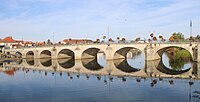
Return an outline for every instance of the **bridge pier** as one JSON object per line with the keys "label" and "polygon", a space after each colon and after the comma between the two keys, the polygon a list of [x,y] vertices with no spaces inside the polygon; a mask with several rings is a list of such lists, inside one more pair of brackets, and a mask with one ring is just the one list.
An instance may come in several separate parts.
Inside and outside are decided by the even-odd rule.
{"label": "bridge pier", "polygon": [[199,62],[200,62],[200,44],[197,44],[197,46],[193,48],[193,60]]}
{"label": "bridge pier", "polygon": [[78,60],[82,59],[82,52],[81,54],[80,50],[76,50],[74,51],[75,55],[74,58],[75,56],[75,60]]}
{"label": "bridge pier", "polygon": [[110,46],[107,46],[105,53],[106,55],[106,60],[113,60],[114,58],[114,52]]}
{"label": "bridge pier", "polygon": [[149,47],[148,45],[145,49],[145,60],[150,61],[152,61],[157,60],[161,58],[157,52],[157,51],[156,47],[152,47],[151,44]]}
{"label": "bridge pier", "polygon": [[34,50],[34,58],[38,59],[39,57],[40,59],[40,54],[38,50]]}
{"label": "bridge pier", "polygon": [[53,59],[57,59],[58,55],[57,57],[57,52],[56,48],[52,48],[51,55],[52,60]]}

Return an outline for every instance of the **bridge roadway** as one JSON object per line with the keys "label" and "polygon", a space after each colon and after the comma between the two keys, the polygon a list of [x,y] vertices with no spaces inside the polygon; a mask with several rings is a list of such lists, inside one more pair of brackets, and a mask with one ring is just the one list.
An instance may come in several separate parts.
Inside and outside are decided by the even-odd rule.
{"label": "bridge roadway", "polygon": [[160,59],[162,54],[167,48],[174,47],[179,47],[185,49],[190,52],[194,61],[200,61],[200,44],[196,43],[191,43],[193,44],[187,43],[114,43],[110,44],[93,44],[65,45],[55,45],[51,46],[35,47],[26,48],[14,49],[5,49],[3,52],[7,54],[14,55],[18,55],[18,57],[27,58],[50,58],[54,59],[65,58],[84,59],[93,58],[97,57],[97,52],[101,52],[105,53],[106,59],[107,60],[126,58],[126,54],[132,49],[136,49],[142,52],[145,56],[145,60],[153,60]]}
{"label": "bridge roadway", "polygon": [[89,74],[96,75],[103,75],[122,76],[127,76],[146,77],[162,77],[166,78],[170,77],[179,78],[189,78],[189,74],[190,75],[194,78],[200,79],[200,63],[193,63],[192,67],[185,70],[179,71],[172,70],[168,68],[167,68],[163,65],[161,60],[150,61],[146,61],[144,68],[134,68],[129,65],[128,65],[127,61],[122,59],[116,60],[110,60],[105,62],[107,63],[103,66],[99,65],[95,59],[74,60],[70,59],[58,59],[60,60],[54,59],[27,59],[22,59],[24,60],[20,60],[17,62],[3,63],[3,68],[0,68],[2,72],[3,71],[10,70],[14,68],[16,69],[31,70],[36,70],[48,72],[53,72],[72,73],[82,74],[91,75]]}

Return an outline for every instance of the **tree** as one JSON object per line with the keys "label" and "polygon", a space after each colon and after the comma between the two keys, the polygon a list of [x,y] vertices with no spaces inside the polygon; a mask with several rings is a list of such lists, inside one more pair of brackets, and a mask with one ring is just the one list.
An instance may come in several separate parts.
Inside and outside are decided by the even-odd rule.
{"label": "tree", "polygon": [[148,42],[151,42],[151,39],[148,39]]}
{"label": "tree", "polygon": [[48,46],[49,45],[51,45],[51,42],[49,38],[47,41]]}
{"label": "tree", "polygon": [[200,35],[197,35],[195,39],[196,42],[199,42],[200,40]]}
{"label": "tree", "polygon": [[96,39],[95,43],[100,43],[100,39]]}
{"label": "tree", "polygon": [[140,41],[140,37],[139,37],[135,39],[136,42]]}
{"label": "tree", "polygon": [[104,34],[103,39],[106,39],[106,36]]}
{"label": "tree", "polygon": [[109,40],[110,42],[114,42],[111,37]]}
{"label": "tree", "polygon": [[121,37],[117,37],[117,40],[121,39],[119,38]]}
{"label": "tree", "polygon": [[152,33],[151,32],[150,37],[153,38],[154,34]]}
{"label": "tree", "polygon": [[170,42],[174,42],[174,37],[172,35],[169,39]]}
{"label": "tree", "polygon": [[157,38],[155,37],[153,37],[153,41],[157,41]]}
{"label": "tree", "polygon": [[179,42],[184,40],[184,35],[182,33],[178,32],[177,34],[175,31],[169,39],[170,41]]}
{"label": "tree", "polygon": [[124,38],[122,38],[122,42],[125,42],[127,40]]}

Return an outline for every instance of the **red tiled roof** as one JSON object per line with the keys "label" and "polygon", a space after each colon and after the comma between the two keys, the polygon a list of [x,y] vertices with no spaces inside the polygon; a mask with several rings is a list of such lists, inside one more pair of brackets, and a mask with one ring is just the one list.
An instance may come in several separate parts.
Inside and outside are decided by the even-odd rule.
{"label": "red tiled roof", "polygon": [[0,41],[0,42],[11,43],[15,43],[17,41],[13,39],[12,36],[9,36],[1,40]]}
{"label": "red tiled roof", "polygon": [[34,43],[30,41],[16,40],[13,39],[12,36],[9,36],[5,38],[0,40],[0,44],[1,42],[8,43],[16,43],[29,44],[34,44]]}
{"label": "red tiled roof", "polygon": [[8,75],[13,76],[14,75],[14,71],[12,70],[8,70],[3,72],[6,73]]}

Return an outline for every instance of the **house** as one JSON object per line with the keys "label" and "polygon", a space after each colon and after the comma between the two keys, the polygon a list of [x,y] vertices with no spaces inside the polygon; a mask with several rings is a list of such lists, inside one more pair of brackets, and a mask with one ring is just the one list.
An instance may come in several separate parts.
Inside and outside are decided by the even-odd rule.
{"label": "house", "polygon": [[33,46],[34,43],[29,41],[17,40],[15,40],[11,37],[13,36],[7,36],[9,37],[5,37],[5,38],[0,40],[0,46],[5,46],[5,48],[14,48],[25,47],[29,47]]}
{"label": "house", "polygon": [[19,43],[15,41],[12,37],[13,36],[9,36],[5,38],[0,40],[0,44],[1,46],[5,46],[7,48],[12,48],[13,43],[14,44],[18,44]]}
{"label": "house", "polygon": [[65,44],[79,44],[92,43],[92,40],[84,39],[65,39],[60,43]]}

